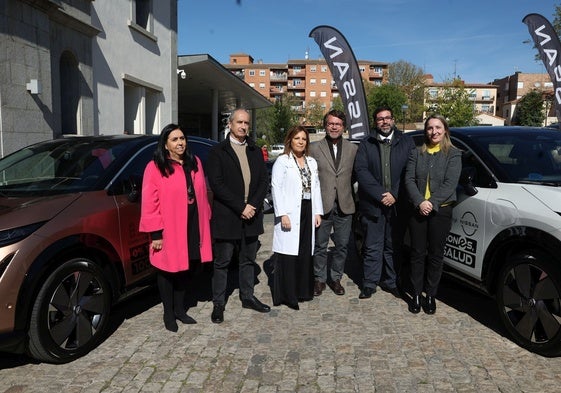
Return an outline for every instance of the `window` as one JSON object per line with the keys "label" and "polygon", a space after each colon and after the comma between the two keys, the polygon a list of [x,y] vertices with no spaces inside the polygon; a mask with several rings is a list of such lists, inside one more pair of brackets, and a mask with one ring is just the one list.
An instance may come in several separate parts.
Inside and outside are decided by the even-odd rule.
{"label": "window", "polygon": [[157,134],[159,130],[160,121],[159,117],[160,113],[160,104],[162,100],[162,89],[156,86],[152,86],[137,79],[126,75],[124,82],[124,130],[130,131],[134,134]]}
{"label": "window", "polygon": [[255,70],[249,70],[249,76],[255,76]]}
{"label": "window", "polygon": [[431,98],[433,99],[438,97],[438,90],[435,88],[430,88],[428,92],[429,96],[429,98]]}
{"label": "window", "polygon": [[327,72],[327,65],[322,65],[321,68],[321,72]]}
{"label": "window", "polygon": [[310,79],[310,83],[311,85],[315,85],[316,84],[316,80],[317,79],[314,78]]}
{"label": "window", "polygon": [[251,82],[253,83],[249,83],[249,85],[251,88],[255,88],[255,83]]}
{"label": "window", "polygon": [[139,26],[149,31],[150,31],[149,25],[151,13],[151,0],[135,0],[134,3],[135,10],[134,11],[135,19],[135,23]]}
{"label": "window", "polygon": [[327,97],[327,93],[325,91],[321,91],[320,93],[320,97]]}
{"label": "window", "polygon": [[524,82],[518,82],[517,84],[517,88],[520,89],[524,88]]}
{"label": "window", "polygon": [[266,71],[264,70],[260,70],[259,72],[259,76],[263,76],[262,77],[266,76]]}
{"label": "window", "polygon": [[459,140],[453,140],[454,145],[459,148],[462,152],[462,168],[472,168],[473,172],[473,179],[472,181],[474,186],[484,188],[496,188],[496,184],[494,181],[492,176],[486,168],[472,151]]}
{"label": "window", "polygon": [[265,89],[265,83],[259,83],[259,88],[261,89]]}
{"label": "window", "polygon": [[302,84],[302,80],[300,79],[296,79],[293,81],[293,85],[296,86],[300,86]]}
{"label": "window", "polygon": [[157,38],[153,34],[153,27],[152,0],[131,0],[130,2],[131,6],[130,17],[131,20],[128,23],[130,28],[147,37],[157,42]]}
{"label": "window", "polygon": [[62,134],[81,134],[82,123],[81,114],[81,100],[80,85],[81,75],[78,62],[73,54],[66,50],[61,56],[60,61],[60,79],[61,83],[60,93],[61,115],[61,128]]}
{"label": "window", "polygon": [[320,80],[321,85],[326,85],[327,84],[327,80],[325,78]]}
{"label": "window", "polygon": [[334,92],[333,94],[333,98],[339,97],[339,93],[338,92]]}
{"label": "window", "polygon": [[364,73],[366,70],[365,66],[361,65],[363,66],[359,66],[359,69],[361,73]]}
{"label": "window", "polygon": [[316,92],[314,91],[310,91],[310,97],[316,97]]}
{"label": "window", "polygon": [[316,72],[317,66],[315,65],[311,65],[310,68],[310,72]]}

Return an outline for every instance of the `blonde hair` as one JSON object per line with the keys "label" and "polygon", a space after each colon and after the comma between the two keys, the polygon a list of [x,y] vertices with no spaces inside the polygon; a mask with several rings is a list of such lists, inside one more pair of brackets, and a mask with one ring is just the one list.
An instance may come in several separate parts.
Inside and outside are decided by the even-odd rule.
{"label": "blonde hair", "polygon": [[444,154],[448,154],[449,150],[454,147],[451,141],[450,135],[450,131],[448,123],[446,119],[441,115],[437,114],[433,114],[428,117],[425,121],[424,126],[424,130],[425,134],[424,138],[424,142],[421,148],[421,152],[423,153],[427,151],[427,148],[430,143],[428,138],[427,133],[428,122],[433,119],[437,119],[443,124],[445,132],[443,138],[439,143],[440,149]]}

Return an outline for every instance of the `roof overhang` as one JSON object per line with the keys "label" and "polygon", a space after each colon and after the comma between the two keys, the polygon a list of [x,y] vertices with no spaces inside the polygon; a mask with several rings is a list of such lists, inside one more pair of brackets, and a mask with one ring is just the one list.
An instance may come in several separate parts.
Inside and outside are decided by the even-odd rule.
{"label": "roof overhang", "polygon": [[179,112],[185,112],[201,114],[212,114],[213,98],[216,91],[218,99],[218,110],[222,112],[230,112],[239,106],[248,109],[253,109],[269,107],[272,103],[223,66],[208,54],[184,55],[178,56],[178,69],[186,72],[183,80],[178,70],[178,94]]}

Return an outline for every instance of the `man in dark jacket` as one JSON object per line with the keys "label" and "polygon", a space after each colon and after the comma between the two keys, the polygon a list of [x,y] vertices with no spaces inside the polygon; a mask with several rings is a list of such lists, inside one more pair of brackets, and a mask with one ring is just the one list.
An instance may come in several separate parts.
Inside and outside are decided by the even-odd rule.
{"label": "man in dark jacket", "polygon": [[208,182],[213,193],[211,228],[215,240],[214,269],[212,281],[213,301],[214,305],[211,320],[215,323],[223,323],[228,273],[228,269],[235,249],[239,251],[239,289],[242,307],[262,312],[270,312],[270,307],[260,302],[254,295],[254,267],[259,243],[258,236],[264,232],[262,204],[268,188],[268,175],[261,150],[248,136],[250,123],[250,114],[244,109],[237,109],[230,115],[229,122],[230,132],[224,141],[212,148],[207,159],[207,170]]}
{"label": "man in dark jacket", "polygon": [[356,155],[354,167],[358,188],[359,209],[361,214],[361,222],[364,230],[363,257],[364,281],[359,297],[363,299],[370,298],[378,286],[396,296],[401,296],[397,287],[393,245],[396,234],[398,219],[398,210],[397,205],[399,198],[406,202],[402,181],[410,152],[415,148],[412,138],[396,128],[391,107],[381,107],[375,110],[373,118],[376,125],[375,131],[361,142]]}

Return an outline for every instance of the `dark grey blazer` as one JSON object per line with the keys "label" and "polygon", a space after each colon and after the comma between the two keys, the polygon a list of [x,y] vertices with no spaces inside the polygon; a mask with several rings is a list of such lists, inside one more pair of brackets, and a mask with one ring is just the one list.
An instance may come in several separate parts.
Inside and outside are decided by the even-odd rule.
{"label": "dark grey blazer", "polygon": [[310,145],[310,155],[317,160],[324,212],[328,213],[332,208],[337,197],[340,209],[345,214],[353,214],[355,211],[355,205],[352,190],[352,182],[353,168],[355,157],[357,150],[357,146],[345,139],[342,140],[341,151],[337,154],[341,154],[338,168],[336,169],[328,144],[329,143],[325,138]]}

